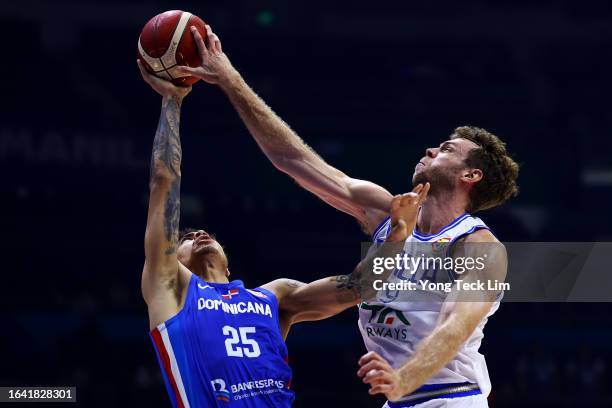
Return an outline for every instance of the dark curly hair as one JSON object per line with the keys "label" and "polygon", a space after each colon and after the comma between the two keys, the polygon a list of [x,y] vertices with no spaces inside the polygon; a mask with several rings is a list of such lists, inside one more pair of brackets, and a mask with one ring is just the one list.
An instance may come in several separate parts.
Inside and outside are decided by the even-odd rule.
{"label": "dark curly hair", "polygon": [[481,128],[470,126],[463,126],[455,129],[452,139],[463,138],[471,141],[479,146],[469,152],[466,161],[466,165],[471,168],[477,168],[483,171],[483,179],[474,185],[470,193],[470,204],[468,211],[472,213],[498,206],[510,198],[518,194],[518,187],[516,182],[519,172],[519,165],[507,154],[506,144],[493,134]]}

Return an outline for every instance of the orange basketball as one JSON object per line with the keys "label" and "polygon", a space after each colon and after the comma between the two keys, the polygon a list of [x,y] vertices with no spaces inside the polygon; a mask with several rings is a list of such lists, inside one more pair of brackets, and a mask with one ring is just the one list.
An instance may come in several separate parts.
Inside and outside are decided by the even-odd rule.
{"label": "orange basketball", "polygon": [[199,17],[190,13],[178,10],[172,10],[157,15],[149,20],[142,29],[138,43],[138,57],[148,71],[161,78],[167,79],[180,86],[188,86],[198,81],[198,78],[177,72],[177,67],[182,65],[193,67],[201,65],[201,61],[197,46],[190,30],[190,26],[195,26],[203,38],[207,38],[205,24]]}

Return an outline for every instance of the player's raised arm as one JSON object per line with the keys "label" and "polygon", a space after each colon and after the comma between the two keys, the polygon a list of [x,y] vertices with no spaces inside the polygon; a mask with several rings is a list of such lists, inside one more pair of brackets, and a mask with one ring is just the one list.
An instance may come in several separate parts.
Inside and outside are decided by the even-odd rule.
{"label": "player's raised arm", "polygon": [[385,281],[394,268],[382,271],[380,274],[374,273],[374,259],[393,258],[403,250],[405,241],[415,226],[419,207],[426,198],[430,187],[429,183],[416,186],[412,192],[394,197],[392,201],[391,218],[392,229],[385,244],[370,252],[366,258],[362,260],[351,274],[330,277],[318,280],[307,284],[289,279],[279,279],[264,286],[277,294],[281,316],[281,325],[285,336],[291,324],[303,321],[320,320],[334,315],[360,302],[374,298],[376,294],[374,284],[375,280]]}
{"label": "player's raised arm", "polygon": [[222,49],[221,43],[217,35],[207,25],[207,37],[206,44],[196,29],[192,31],[201,53],[202,66],[194,68],[182,67],[183,72],[198,77],[211,84],[218,84],[225,92],[259,146],[275,167],[291,176],[303,187],[334,207],[355,217],[371,233],[389,212],[392,195],[385,189],[371,182],[352,178],[328,164],[309,147],[246,83],[238,72],[233,67]]}
{"label": "player's raised arm", "polygon": [[[482,257],[486,257],[485,268],[481,270],[474,268],[460,276],[453,284],[453,290],[443,304],[437,324],[433,331],[419,343],[414,353],[407,362],[397,369],[393,369],[389,363],[376,352],[368,352],[359,361],[358,376],[363,378],[363,382],[370,384],[369,394],[383,394],[391,401],[395,401],[413,392],[453,359],[463,345],[475,331],[477,326],[489,313],[500,292],[494,288],[495,282],[504,282],[507,269],[507,255],[504,246],[487,230],[483,229],[467,236],[462,246],[460,257],[476,259]],[[457,291],[456,282],[460,281],[462,289]],[[484,289],[474,289],[479,284],[484,284]]]}
{"label": "player's raised arm", "polygon": [[148,304],[152,327],[167,318],[166,314],[178,311],[181,282],[185,278],[180,276],[182,269],[177,259],[176,249],[177,249],[180,208],[181,159],[182,153],[179,133],[180,111],[183,98],[189,93],[190,88],[181,88],[147,73],[138,61],[143,78],[163,97],[160,117],[153,144],[149,184],[150,188],[149,204],[145,237],[145,263],[142,276],[142,287],[143,297]]}

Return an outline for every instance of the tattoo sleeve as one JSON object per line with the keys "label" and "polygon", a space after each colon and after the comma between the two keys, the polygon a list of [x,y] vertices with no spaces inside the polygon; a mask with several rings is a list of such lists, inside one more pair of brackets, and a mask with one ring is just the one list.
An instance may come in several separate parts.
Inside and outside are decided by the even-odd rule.
{"label": "tattoo sleeve", "polygon": [[166,194],[164,206],[164,217],[163,224],[165,237],[170,244],[164,253],[168,255],[176,252],[180,212],[180,190],[181,174],[180,170],[182,154],[179,131],[181,101],[175,98],[163,99],[161,113],[153,145],[151,164],[150,184],[152,185],[159,174],[163,174],[171,180],[171,185]]}
{"label": "tattoo sleeve", "polygon": [[293,280],[290,280],[286,282],[286,286],[293,288],[296,288],[301,287],[306,285],[302,282],[297,281]]}
{"label": "tattoo sleeve", "polygon": [[335,276],[330,279],[336,282],[336,300],[340,303],[345,303],[360,300],[365,301],[373,298],[377,295],[373,285],[375,280],[386,280],[393,270],[386,270],[381,274],[374,274],[374,259],[379,257],[386,258],[392,258],[401,253],[404,246],[404,241],[400,242],[388,242],[378,246],[377,250],[370,253],[365,259],[360,262],[351,274]]}

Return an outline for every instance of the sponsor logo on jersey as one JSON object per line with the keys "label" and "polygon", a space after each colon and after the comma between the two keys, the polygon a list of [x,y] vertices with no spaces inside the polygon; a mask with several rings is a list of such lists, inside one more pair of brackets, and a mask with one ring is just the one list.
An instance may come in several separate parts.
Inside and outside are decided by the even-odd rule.
{"label": "sponsor logo on jersey", "polygon": [[211,288],[212,289],[213,287],[209,285],[203,285],[199,283],[197,284],[198,286],[198,288],[203,289]]}
{"label": "sponsor logo on jersey", "polygon": [[226,382],[222,379],[217,379],[211,380],[211,385],[213,389],[213,393],[216,399],[222,401],[229,402],[230,397],[230,393],[226,387]]}
{"label": "sponsor logo on jersey", "polygon": [[396,317],[405,325],[410,325],[409,321],[407,320],[402,311],[394,309],[393,308],[381,305],[370,305],[363,302],[360,306],[361,309],[368,310],[372,311],[370,318],[367,323],[372,323],[374,319],[376,323],[389,325],[393,324]]}
{"label": "sponsor logo on jersey", "polygon": [[[402,311],[381,305],[370,305],[362,302],[359,309],[368,310],[372,312],[368,321],[364,326],[367,337],[372,337],[391,338],[399,341],[408,342],[408,331],[407,327],[410,323]],[[394,321],[399,323],[394,325]]]}
{"label": "sponsor logo on jersey", "polygon": [[222,294],[222,298],[225,299],[232,299],[233,296],[235,296],[239,295],[239,291],[236,289],[230,289],[226,294]]}
{"label": "sponsor logo on jersey", "polygon": [[389,338],[404,342],[408,342],[408,329],[405,327],[390,327],[369,325],[365,327],[365,329],[367,336],[370,337]]}
{"label": "sponsor logo on jersey", "polygon": [[229,391],[225,380],[218,378],[211,381],[211,384],[215,398],[220,401],[229,402],[230,399],[237,400],[263,395],[267,395],[277,392],[282,389],[287,387],[285,381],[271,378],[241,382],[229,385]]}
{"label": "sponsor logo on jersey", "polygon": [[226,313],[235,314],[240,314],[249,313],[263,315],[273,318],[271,308],[269,304],[248,301],[235,303],[226,303],[221,300],[215,299],[198,298],[198,310],[203,310],[203,309],[219,311],[220,310]]}
{"label": "sponsor logo on jersey", "polygon": [[235,393],[257,389],[270,388],[276,388],[281,389],[286,386],[284,380],[277,380],[270,378],[266,379],[257,380],[253,381],[241,382],[236,384],[232,384],[230,390],[231,388],[232,393]]}

